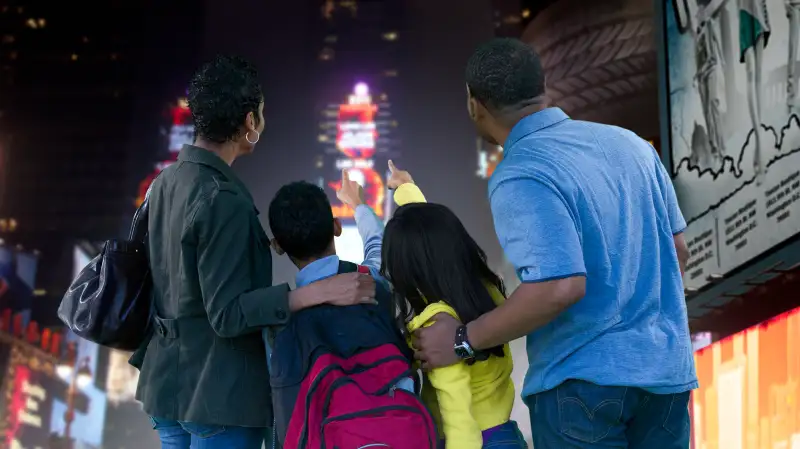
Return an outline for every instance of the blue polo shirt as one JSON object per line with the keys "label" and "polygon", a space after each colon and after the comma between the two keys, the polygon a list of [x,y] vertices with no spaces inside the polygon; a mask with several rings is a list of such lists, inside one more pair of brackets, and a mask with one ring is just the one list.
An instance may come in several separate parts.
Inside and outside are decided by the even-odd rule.
{"label": "blue polo shirt", "polygon": [[523,389],[523,397],[551,389],[571,378],[603,385],[639,387],[656,394],[684,392],[697,387],[683,287],[673,236],[684,231],[686,224],[679,208],[671,181],[654,148],[635,134],[619,127],[572,120],[559,108],[549,108],[524,118],[515,126],[504,145],[504,158],[490,179],[489,194],[495,226],[501,245],[523,284],[579,276],[586,276],[586,296],[547,325],[527,335],[529,366]]}

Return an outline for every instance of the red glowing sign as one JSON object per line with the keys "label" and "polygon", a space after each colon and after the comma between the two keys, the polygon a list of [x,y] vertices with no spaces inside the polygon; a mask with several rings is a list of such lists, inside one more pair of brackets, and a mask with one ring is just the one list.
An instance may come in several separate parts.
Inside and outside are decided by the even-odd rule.
{"label": "red glowing sign", "polygon": [[[375,119],[378,109],[377,105],[373,104],[366,84],[358,82],[349,98],[348,103],[339,105],[337,120],[337,130],[336,145],[337,149],[343,157],[337,160],[337,169],[348,169],[352,179],[358,182],[364,189],[366,203],[372,208],[379,217],[383,216],[383,204],[385,196],[385,186],[380,174],[373,167],[374,163],[373,159],[379,134],[377,130]],[[353,218],[354,210],[340,203],[332,205],[334,215],[340,218]],[[327,183],[329,187],[335,190],[340,187],[340,181]]]}
{"label": "red glowing sign", "polygon": [[14,369],[14,376],[11,397],[8,406],[8,424],[6,432],[6,441],[7,447],[14,447],[14,443],[19,429],[23,423],[22,416],[26,408],[27,399],[25,392],[26,386],[31,376],[31,372],[28,367],[21,365],[17,365]]}

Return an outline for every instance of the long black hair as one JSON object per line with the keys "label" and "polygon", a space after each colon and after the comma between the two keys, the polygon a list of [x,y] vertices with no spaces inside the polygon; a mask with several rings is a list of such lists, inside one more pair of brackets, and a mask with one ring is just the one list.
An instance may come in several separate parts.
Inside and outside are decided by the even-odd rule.
{"label": "long black hair", "polygon": [[[488,267],[485,253],[473,239],[453,212],[443,205],[431,203],[411,203],[398,208],[386,227],[383,240],[381,273],[393,284],[395,304],[400,313],[401,327],[405,332],[405,324],[413,315],[421,313],[429,303],[444,301],[455,310],[462,323],[468,323],[494,309],[496,305],[488,288],[494,287],[505,297],[505,290],[502,280]],[[490,349],[491,354],[503,356],[503,345]]]}

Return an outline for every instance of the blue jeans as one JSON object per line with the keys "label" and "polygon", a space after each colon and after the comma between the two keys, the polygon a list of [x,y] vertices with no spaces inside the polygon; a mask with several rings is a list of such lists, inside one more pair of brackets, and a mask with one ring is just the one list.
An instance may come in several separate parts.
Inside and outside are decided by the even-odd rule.
{"label": "blue jeans", "polygon": [[530,410],[534,448],[539,449],[592,449],[609,448],[640,449],[688,449],[690,444],[689,392],[658,395],[638,388],[628,387],[608,387],[577,380],[568,380],[552,390],[526,397],[525,401]]}
{"label": "blue jeans", "polygon": [[162,449],[261,449],[265,441],[265,435],[269,435],[268,429],[261,428],[238,427],[215,425],[211,425],[160,419],[151,417],[153,428],[158,432]]}
{"label": "blue jeans", "polygon": [[[527,444],[515,421],[510,421],[482,432],[483,436],[483,442],[482,449],[528,449]],[[438,449],[445,449],[446,445],[444,440],[439,440]]]}
{"label": "blue jeans", "polygon": [[501,425],[483,432],[483,449],[528,449],[527,444],[516,422],[514,421],[509,421]]}

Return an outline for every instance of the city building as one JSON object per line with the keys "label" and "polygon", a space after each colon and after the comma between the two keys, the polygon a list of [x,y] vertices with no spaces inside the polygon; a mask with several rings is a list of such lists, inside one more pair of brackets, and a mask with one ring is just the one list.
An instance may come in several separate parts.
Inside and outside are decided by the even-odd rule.
{"label": "city building", "polygon": [[141,26],[147,2],[112,2],[101,5],[85,3],[45,3],[20,0],[7,2],[0,8],[0,131],[3,158],[5,193],[2,205],[5,215],[13,216],[27,232],[54,232],[86,237],[115,235],[120,227],[121,218],[130,206],[131,191],[127,182],[128,145],[134,100],[133,90],[139,56],[134,46],[144,31]]}
{"label": "city building", "polygon": [[393,113],[393,102],[398,91],[401,74],[398,68],[403,39],[403,8],[401,0],[388,0],[380,2],[323,0],[319,2],[320,8],[313,11],[312,23],[315,45],[314,75],[311,88],[315,113],[319,126],[315,144],[320,149],[314,160],[314,181],[328,193],[336,216],[342,220],[345,226],[337,245],[341,256],[348,260],[359,261],[363,259],[363,249],[349,209],[338,202],[335,194],[343,169],[348,169],[351,177],[363,185],[367,201],[380,217],[387,219],[391,214],[392,201],[385,183],[388,159],[397,157],[400,152],[399,124]]}

